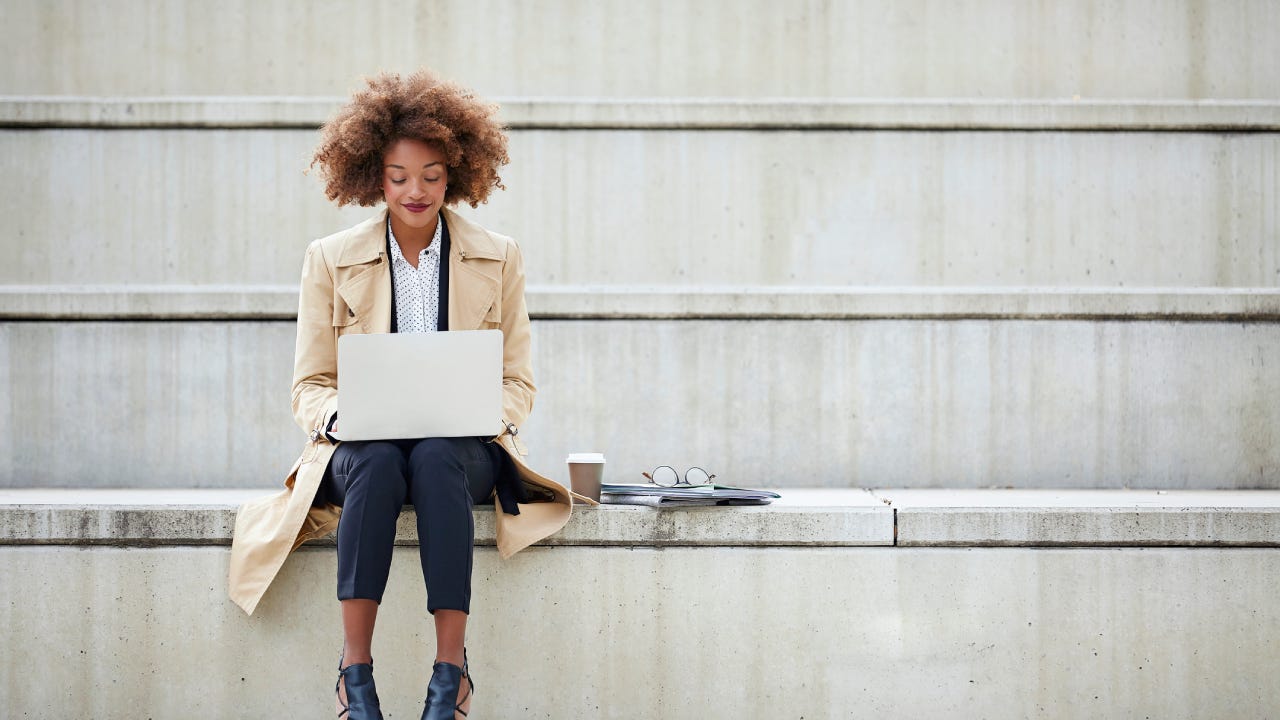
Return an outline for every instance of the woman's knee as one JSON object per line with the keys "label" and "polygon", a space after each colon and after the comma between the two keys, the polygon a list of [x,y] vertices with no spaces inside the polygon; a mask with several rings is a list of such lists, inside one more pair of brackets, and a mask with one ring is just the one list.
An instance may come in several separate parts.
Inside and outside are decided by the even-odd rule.
{"label": "woman's knee", "polygon": [[464,442],[471,438],[426,438],[417,442],[410,453],[409,460],[410,466],[416,471],[426,470],[431,471],[446,469],[461,469],[469,460]]}
{"label": "woman's knee", "polygon": [[338,451],[346,450],[345,457],[334,459],[340,466],[339,473],[345,476],[345,486],[349,489],[355,484],[373,482],[378,485],[399,485],[402,491],[406,468],[404,454],[393,442],[368,442],[356,445],[345,443],[339,446]]}

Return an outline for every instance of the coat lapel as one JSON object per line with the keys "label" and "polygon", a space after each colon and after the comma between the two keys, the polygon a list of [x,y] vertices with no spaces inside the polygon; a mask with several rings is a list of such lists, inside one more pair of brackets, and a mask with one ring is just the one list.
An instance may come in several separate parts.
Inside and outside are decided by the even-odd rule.
{"label": "coat lapel", "polygon": [[[342,253],[335,263],[336,291],[346,304],[364,333],[387,333],[390,329],[391,300],[390,267],[385,248],[385,226],[386,210],[352,229],[352,236],[344,245]],[[335,325],[343,319],[335,317]]]}
{"label": "coat lapel", "polygon": [[504,256],[495,242],[484,229],[447,208],[442,212],[450,232],[451,250],[450,254],[449,325],[449,330],[470,330],[481,329],[491,309],[495,307],[501,287]]}

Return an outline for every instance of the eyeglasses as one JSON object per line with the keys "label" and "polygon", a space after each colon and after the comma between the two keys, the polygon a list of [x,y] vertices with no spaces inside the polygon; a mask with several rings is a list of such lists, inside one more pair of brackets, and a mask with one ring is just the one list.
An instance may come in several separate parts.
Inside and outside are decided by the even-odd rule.
{"label": "eyeglasses", "polygon": [[652,483],[661,487],[690,486],[708,485],[716,476],[699,467],[692,467],[687,470],[682,481],[674,468],[664,465],[656,468],[651,472],[645,472],[641,474]]}

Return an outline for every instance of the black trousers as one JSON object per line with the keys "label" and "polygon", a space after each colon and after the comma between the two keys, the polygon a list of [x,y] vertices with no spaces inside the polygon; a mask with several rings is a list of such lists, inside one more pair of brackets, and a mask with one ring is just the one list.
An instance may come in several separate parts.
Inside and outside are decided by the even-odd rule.
{"label": "black trousers", "polygon": [[477,437],[339,443],[320,487],[325,500],[344,507],[338,527],[338,599],[342,600],[358,598],[381,602],[390,570],[397,518],[405,504],[412,504],[416,510],[420,557],[430,613],[443,608],[469,612],[474,534],[472,507],[488,498],[506,459],[500,446]]}

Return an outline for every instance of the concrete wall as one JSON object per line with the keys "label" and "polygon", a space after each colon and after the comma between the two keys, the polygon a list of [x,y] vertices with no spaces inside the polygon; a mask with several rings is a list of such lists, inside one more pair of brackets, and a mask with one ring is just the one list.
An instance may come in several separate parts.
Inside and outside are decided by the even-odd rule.
{"label": "concrete wall", "polygon": [[[515,132],[506,190],[473,215],[525,244],[530,284],[881,285],[1280,286],[1280,135],[1192,133],[735,131],[542,131]],[[300,130],[12,130],[0,133],[0,215],[9,219],[3,241],[19,253],[0,269],[0,284],[63,283],[296,284],[304,244],[368,216],[369,209],[336,210],[324,198],[317,178],[302,176],[316,134]]]}
{"label": "concrete wall", "polygon": [[1029,3],[992,0],[942,4],[925,0],[849,0],[776,3],[765,0],[701,2],[695,0],[518,2],[459,0],[407,5],[381,0],[356,6],[337,0],[259,3],[241,0],[213,4],[151,0],[58,0],[49,2],[9,2],[0,11],[0,43],[11,60],[0,67],[0,94],[151,95],[155,94],[304,95],[344,94],[377,68],[407,70],[426,64],[489,95],[707,96],[1042,97],[1280,98],[1280,10],[1269,0],[1093,0],[1065,3]]}
{"label": "concrete wall", "polygon": [[[1272,598],[1280,576],[1280,555],[1272,549],[909,549],[887,548],[537,548],[500,563],[492,549],[477,549],[469,649],[478,687],[475,712],[482,717],[574,718],[1127,717],[1266,717],[1280,702],[1272,670],[1280,660],[1280,615]],[[15,582],[0,583],[0,643],[23,656],[0,669],[0,701],[12,717],[323,717],[329,713],[340,641],[332,548],[305,550],[293,557],[253,618],[246,617],[224,597],[227,550],[221,547],[95,548],[0,547],[0,569]],[[374,647],[380,695],[392,718],[419,713],[433,653],[415,548],[398,549]]]}
{"label": "concrete wall", "polygon": [[[1280,353],[1280,334],[1273,323],[974,320],[786,321],[536,321],[534,363],[540,390],[534,414],[523,430],[533,450],[532,464],[560,478],[565,453],[589,450],[606,452],[610,478],[631,481],[658,464],[703,466],[730,483],[771,486],[1038,487],[1280,488],[1280,371],[1270,359]],[[302,443],[287,410],[294,333],[292,322],[10,322],[0,327],[0,457],[1,486],[267,487],[276,485]]]}
{"label": "concrete wall", "polygon": [[[1273,288],[1280,288],[1280,78],[1280,6],[1261,0],[1087,0],[1071,3],[880,1],[435,2],[409,8],[380,0],[357,9],[331,0],[206,5],[138,0],[58,0],[0,6],[0,45],[12,60],[0,69],[0,247],[8,253],[0,275],[0,485],[272,486],[298,441],[285,411],[292,328],[274,304],[295,283],[304,243],[364,218],[368,210],[330,208],[305,168],[318,121],[369,71],[430,65],[492,97],[515,98],[509,189],[474,216],[524,243],[531,285],[549,287],[537,358],[544,393],[527,432],[545,469],[570,450],[604,449],[624,478],[659,462],[712,465],[727,479],[758,484],[1280,487],[1280,417],[1271,406],[1280,381],[1269,358],[1279,349]],[[892,288],[869,315],[788,298],[759,300],[762,288],[813,289]],[[1076,292],[1163,285],[1166,297],[1095,301]],[[649,284],[725,295],[709,304],[658,288],[640,302],[627,294]],[[59,296],[91,284],[108,297],[100,312]],[[1028,285],[1074,293],[1046,303],[1013,289]],[[146,295],[174,302],[154,312],[139,311]],[[976,305],[964,292],[1011,289]]]}

